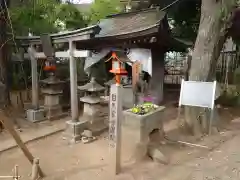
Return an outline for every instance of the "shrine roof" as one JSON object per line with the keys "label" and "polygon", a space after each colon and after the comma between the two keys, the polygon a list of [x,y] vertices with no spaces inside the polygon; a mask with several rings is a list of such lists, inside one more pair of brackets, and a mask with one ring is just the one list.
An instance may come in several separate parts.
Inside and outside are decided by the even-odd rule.
{"label": "shrine roof", "polygon": [[98,25],[99,25],[100,29],[101,29],[99,33],[94,36],[97,37],[111,37],[121,35],[128,35],[128,34],[140,32],[148,30],[153,28],[157,28],[155,30],[156,34],[158,32],[158,28],[161,23],[161,20],[165,17],[166,13],[163,11],[161,11],[157,8],[148,8],[150,9],[136,11],[132,12],[117,14],[108,16],[107,18],[100,21]]}

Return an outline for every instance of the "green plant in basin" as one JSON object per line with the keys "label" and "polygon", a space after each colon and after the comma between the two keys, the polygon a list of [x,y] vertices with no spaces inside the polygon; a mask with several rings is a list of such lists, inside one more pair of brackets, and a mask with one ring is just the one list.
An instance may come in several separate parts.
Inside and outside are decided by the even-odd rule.
{"label": "green plant in basin", "polygon": [[140,105],[134,106],[131,110],[131,112],[135,114],[144,115],[153,111],[157,109],[157,106],[154,104],[150,102],[145,102],[147,103],[144,103]]}

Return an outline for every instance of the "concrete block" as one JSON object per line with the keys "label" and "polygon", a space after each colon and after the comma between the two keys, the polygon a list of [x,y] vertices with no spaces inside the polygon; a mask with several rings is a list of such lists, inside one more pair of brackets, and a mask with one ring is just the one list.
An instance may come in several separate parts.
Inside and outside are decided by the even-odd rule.
{"label": "concrete block", "polygon": [[26,113],[27,113],[27,120],[32,122],[36,122],[46,120],[45,115],[44,116],[45,112],[44,109],[36,109],[38,110],[32,109],[28,109]]}
{"label": "concrete block", "polygon": [[81,140],[81,135],[84,131],[86,129],[87,125],[88,122],[86,121],[74,122],[71,120],[66,122],[66,130],[64,134],[65,138],[66,139],[71,143],[75,143]]}
{"label": "concrete block", "polygon": [[[127,137],[127,141],[131,141],[134,146],[133,151],[131,154],[138,154],[139,145],[141,145],[141,149],[146,150],[149,143],[149,136],[152,131],[156,129],[164,130],[163,129],[163,124],[162,119],[163,115],[163,111],[166,107],[160,106],[154,111],[144,115],[140,115],[132,113],[130,109],[123,112],[123,116],[124,116],[122,123],[122,134],[126,133],[130,131],[131,131],[131,136]],[[141,157],[136,157],[137,160]],[[142,155],[143,157],[143,153],[139,153]],[[143,145],[147,147],[142,147]],[[138,156],[140,155],[135,155]]]}
{"label": "concrete block", "polygon": [[139,143],[142,143],[147,141],[150,133],[155,129],[162,129],[163,127],[162,119],[163,115],[163,110],[166,108],[162,106],[160,106],[154,111],[144,115],[140,115],[132,113],[130,109],[123,112],[124,117],[122,123],[123,129],[126,128],[130,129],[135,132],[135,137]]}

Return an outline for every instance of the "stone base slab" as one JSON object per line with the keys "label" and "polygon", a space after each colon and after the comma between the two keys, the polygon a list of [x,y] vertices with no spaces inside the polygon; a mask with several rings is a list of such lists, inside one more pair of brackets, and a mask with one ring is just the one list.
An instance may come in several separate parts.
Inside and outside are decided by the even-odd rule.
{"label": "stone base slab", "polygon": [[66,122],[66,130],[64,134],[65,138],[66,139],[71,143],[75,143],[81,140],[81,135],[86,128],[87,126],[87,122],[85,121],[78,122],[74,122],[71,120]]}
{"label": "stone base slab", "polygon": [[44,109],[36,109],[38,110],[32,109],[28,109],[26,113],[27,114],[27,118],[26,118],[28,121],[35,122],[46,120],[45,115],[44,117],[45,112]]}

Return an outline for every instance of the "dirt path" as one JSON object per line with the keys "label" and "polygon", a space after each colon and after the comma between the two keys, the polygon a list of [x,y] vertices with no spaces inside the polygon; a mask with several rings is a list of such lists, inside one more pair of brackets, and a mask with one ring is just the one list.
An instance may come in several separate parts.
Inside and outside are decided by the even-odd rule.
{"label": "dirt path", "polygon": [[[57,134],[29,144],[28,146],[33,154],[40,159],[41,166],[47,175],[47,179],[52,179],[65,180],[63,179],[73,180],[77,179],[86,180],[92,179],[97,180],[153,180],[192,180],[190,179],[202,180],[204,176],[213,177],[213,176],[222,175],[222,179],[227,180],[226,176],[235,175],[239,169],[240,155],[237,154],[238,150],[238,143],[240,139],[240,134],[238,131],[228,132],[223,133],[219,136],[214,137],[203,142],[203,144],[215,144],[217,147],[223,140],[228,141],[218,149],[211,152],[200,149],[178,146],[167,146],[162,149],[172,155],[171,156],[171,163],[167,166],[155,163],[148,159],[145,161],[136,165],[129,164],[129,151],[132,147],[130,142],[123,145],[123,173],[116,177],[111,176],[109,163],[110,161],[108,147],[108,142],[106,138],[106,134],[102,136],[96,142],[89,144],[80,144],[70,145],[65,141],[63,140],[61,135]],[[19,149],[14,149],[0,154],[0,175],[8,175],[12,173],[12,169],[16,163],[18,164],[20,169],[20,175],[23,176],[22,179],[27,179],[32,168]],[[228,165],[229,169],[225,169]]]}
{"label": "dirt path", "polygon": [[[232,123],[229,131],[225,131],[216,136],[208,137],[197,143],[214,148],[212,151],[196,148],[185,147],[178,145],[166,145],[161,147],[163,152],[170,156],[170,165],[165,165],[154,163],[149,159],[137,164],[131,164],[130,161],[132,148],[132,143],[127,141],[129,134],[124,135],[125,141],[122,146],[123,157],[122,160],[123,168],[121,174],[115,177],[111,176],[110,165],[110,158],[108,146],[107,133],[103,134],[97,141],[89,144],[81,144],[69,145],[62,137],[61,133],[27,144],[27,145],[35,157],[39,157],[41,166],[43,170],[48,176],[44,179],[66,180],[92,180],[166,180],[201,180],[208,179],[223,180],[234,179],[239,179],[238,174],[239,170],[240,152],[238,156],[240,135],[240,122]],[[13,149],[0,154],[0,175],[10,175],[15,164],[19,165],[20,173],[23,179],[29,179],[28,175],[31,173],[31,166],[19,149]],[[174,138],[180,138],[179,134],[175,133],[168,133],[169,137]],[[173,112],[170,111],[165,116],[172,119]],[[165,129],[171,129],[172,125],[168,125]],[[168,124],[174,124],[174,120]]]}

